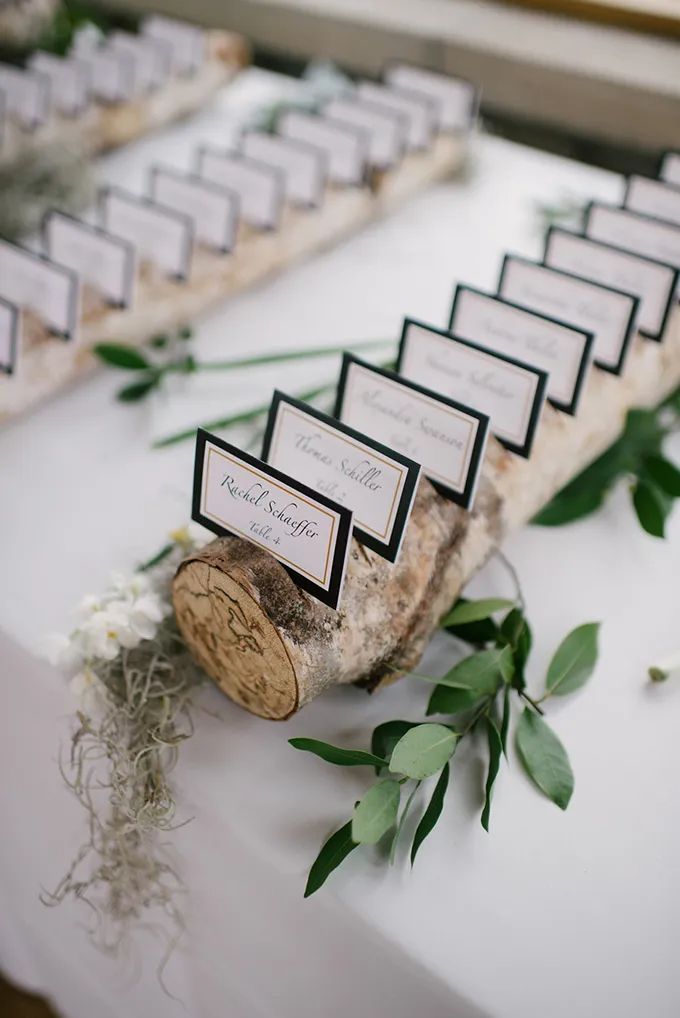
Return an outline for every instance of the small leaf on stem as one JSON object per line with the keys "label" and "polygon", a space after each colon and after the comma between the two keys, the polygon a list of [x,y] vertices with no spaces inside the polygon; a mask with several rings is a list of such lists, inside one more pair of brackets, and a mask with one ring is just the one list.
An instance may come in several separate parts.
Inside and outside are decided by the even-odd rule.
{"label": "small leaf on stem", "polygon": [[544,794],[563,810],[567,808],[573,792],[574,780],[568,757],[562,744],[543,719],[530,708],[526,708],[520,718],[516,733],[516,742],[519,755],[527,774]]}
{"label": "small leaf on stem", "polygon": [[671,497],[680,497],[680,470],[673,463],[661,456],[648,457],[643,463],[643,470],[660,489]]}
{"label": "small leaf on stem", "polygon": [[352,839],[352,821],[349,821],[341,828],[332,834],[323,845],[310,870],[304,894],[305,899],[313,894],[323,885],[327,878],[358,845]]}
{"label": "small leaf on stem", "polygon": [[638,480],[633,491],[633,505],[639,521],[643,529],[653,537],[664,538],[665,522],[669,507],[663,496],[663,492],[651,483],[643,480]]}
{"label": "small leaf on stem", "polygon": [[151,364],[141,352],[134,348],[123,344],[105,343],[94,344],[92,349],[95,355],[106,363],[125,370],[142,370],[150,368]]}
{"label": "small leaf on stem", "polygon": [[417,726],[406,733],[399,741],[393,751],[389,766],[391,771],[419,780],[427,777],[439,771],[454,752],[459,736],[446,726],[432,723],[426,723]]}
{"label": "small leaf on stem", "polygon": [[302,751],[311,752],[327,762],[340,766],[357,766],[388,767],[388,760],[364,751],[337,747],[319,740],[304,738],[292,738],[288,741],[292,747]]}
{"label": "small leaf on stem", "polygon": [[566,695],[582,687],[593,672],[598,656],[598,645],[599,623],[587,623],[575,628],[566,636],[557,649],[549,665],[546,680],[546,696],[555,695]]}
{"label": "small leaf on stem", "polygon": [[354,808],[351,831],[352,841],[364,844],[375,844],[396,823],[400,799],[401,786],[398,781],[391,779],[382,779],[371,786]]}
{"label": "small leaf on stem", "polygon": [[381,759],[389,760],[396,745],[405,733],[418,725],[418,722],[411,722],[403,720],[391,720],[378,725],[372,733],[371,746],[371,752]]}
{"label": "small leaf on stem", "polygon": [[489,764],[485,790],[485,802],[481,816],[481,824],[488,833],[489,828],[490,812],[493,786],[498,773],[503,746],[501,734],[493,721],[487,717],[486,722],[489,757]]}
{"label": "small leaf on stem", "polygon": [[453,715],[474,707],[486,694],[480,695],[470,689],[460,689],[439,685],[434,689],[429,701],[426,712],[428,716],[435,714],[444,714]]}
{"label": "small leaf on stem", "polygon": [[501,609],[512,608],[515,603],[511,600],[499,598],[488,598],[473,601],[459,600],[441,621],[440,627],[445,628],[456,625],[465,624],[488,618]]}
{"label": "small leaf on stem", "polygon": [[448,762],[443,767],[429,803],[421,819],[415,832],[411,850],[411,864],[413,864],[418,851],[423,842],[431,832],[436,824],[442,812],[443,803],[449,780],[450,766]]}
{"label": "small leaf on stem", "polygon": [[426,679],[447,687],[466,690],[475,693],[478,697],[494,694],[503,680],[507,681],[507,676],[511,674],[512,664],[512,650],[508,647],[485,650],[471,655],[459,662],[443,676],[438,679]]}
{"label": "small leaf on stem", "polygon": [[133,383],[120,389],[116,394],[116,398],[122,402],[133,402],[141,400],[157,386],[158,377],[155,375],[151,376],[145,376],[144,380]]}

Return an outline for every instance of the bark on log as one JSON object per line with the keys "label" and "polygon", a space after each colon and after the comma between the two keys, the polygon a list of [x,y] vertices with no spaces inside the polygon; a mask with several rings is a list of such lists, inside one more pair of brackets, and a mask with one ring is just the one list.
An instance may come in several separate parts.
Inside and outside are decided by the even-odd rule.
{"label": "bark on log", "polygon": [[576,418],[546,406],[530,461],[504,450],[496,440],[490,441],[474,508],[469,513],[437,494],[430,483],[422,479],[399,559],[393,566],[353,540],[340,610],[335,612],[298,589],[280,564],[267,553],[237,537],[217,539],[181,563],[174,581],[173,600],[179,627],[195,658],[228,696],[253,713],[272,719],[285,719],[328,687],[361,681],[374,688],[415,667],[438,622],[474,572],[485,562],[509,531],[528,521],[562,486],[598,456],[620,435],[629,408],[655,405],[680,385],[680,309],[675,309],[663,344],[635,337],[623,378],[593,368]]}

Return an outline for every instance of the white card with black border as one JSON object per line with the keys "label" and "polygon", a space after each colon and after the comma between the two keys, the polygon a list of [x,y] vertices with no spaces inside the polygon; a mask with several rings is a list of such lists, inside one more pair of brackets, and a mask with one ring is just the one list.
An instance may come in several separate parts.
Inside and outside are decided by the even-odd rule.
{"label": "white card with black border", "polygon": [[118,307],[128,307],[132,305],[136,272],[136,248],[129,241],[111,234],[99,227],[83,222],[57,210],[48,210],[43,222],[43,235],[45,249],[49,257],[77,273],[83,281],[95,289],[111,304]]}
{"label": "white card with black border", "polygon": [[150,173],[150,194],[154,201],[188,215],[192,221],[195,239],[206,245],[223,253],[229,253],[235,245],[239,219],[240,202],[237,194],[225,187],[203,179],[195,174],[185,174],[170,167],[153,166]]}
{"label": "white card with black border", "polygon": [[233,191],[238,196],[241,218],[253,227],[264,230],[277,229],[282,212],[284,199],[284,175],[279,169],[244,157],[238,153],[216,150],[208,146],[199,148],[197,155],[197,173],[199,177]]}
{"label": "white card with black border", "polygon": [[680,186],[661,180],[634,175],[627,179],[624,206],[629,209],[647,215],[659,218],[680,226]]}
{"label": "white card with black border", "polygon": [[370,163],[379,168],[388,168],[396,164],[403,155],[406,144],[408,121],[404,115],[394,110],[388,110],[351,96],[334,98],[323,107],[322,113],[326,119],[366,131],[369,138],[369,147],[368,158]]}
{"label": "white card with black border", "polygon": [[661,261],[680,269],[680,225],[626,209],[601,203],[592,203],[587,207],[585,221],[585,234],[590,238],[616,246],[633,253]]}
{"label": "white card with black border", "polygon": [[78,275],[68,268],[54,263],[46,257],[0,239],[0,297],[11,303],[34,312],[44,323],[49,330],[65,339],[76,338],[80,304],[80,288]]}
{"label": "white card with black border", "polygon": [[20,323],[20,309],[15,305],[5,300],[0,297],[0,372],[10,375],[16,371],[17,364]]}
{"label": "white card with black border", "polygon": [[300,141],[316,147],[326,155],[328,178],[332,183],[344,186],[358,186],[364,182],[370,139],[366,131],[304,111],[290,110],[280,115],[277,126],[279,134],[283,137]]}
{"label": "white card with black border", "polygon": [[131,242],[137,249],[139,257],[152,262],[171,277],[183,281],[189,277],[193,240],[193,222],[189,216],[174,209],[115,187],[107,187],[100,192],[99,201],[101,220],[104,229]]}

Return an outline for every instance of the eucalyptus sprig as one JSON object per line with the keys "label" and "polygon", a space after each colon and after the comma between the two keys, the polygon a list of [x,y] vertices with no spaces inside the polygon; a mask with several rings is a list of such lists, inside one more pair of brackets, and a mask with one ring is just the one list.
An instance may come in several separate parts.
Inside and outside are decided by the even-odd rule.
{"label": "eucalyptus sprig", "polygon": [[665,439],[680,428],[680,389],[654,409],[633,409],[628,412],[623,434],[612,446],[558,493],[534,518],[533,523],[545,526],[559,526],[590,515],[601,507],[616,482],[626,478],[629,485],[633,508],[642,528],[653,537],[664,537],[666,521],[675,500],[680,497],[680,469],[664,455],[663,447]]}
{"label": "eucalyptus sprig", "polygon": [[481,824],[488,832],[493,790],[502,762],[507,755],[513,700],[521,701],[523,709],[514,729],[515,746],[523,767],[537,788],[561,809],[567,809],[575,784],[566,749],[544,719],[544,705],[551,697],[567,695],[584,686],[597,663],[599,623],[586,623],[571,631],[557,648],[548,668],[542,693],[534,698],[526,689],[525,670],[533,639],[520,601],[492,598],[475,601],[459,600],[441,622],[441,628],[475,648],[474,652],[458,662],[442,677],[413,676],[434,685],[425,714],[446,716],[446,722],[391,720],[378,725],[372,733],[369,751],[345,749],[317,740],[296,737],[289,742],[296,749],[312,753],[335,766],[363,766],[375,769],[376,779],[355,805],[351,818],[324,843],[310,870],[304,896],[312,895],[352,851],[363,844],[389,843],[391,860],[423,782],[438,775],[430,796],[414,832],[410,850],[411,864],[441,815],[455,754],[461,741],[482,732],[486,740],[488,759]]}

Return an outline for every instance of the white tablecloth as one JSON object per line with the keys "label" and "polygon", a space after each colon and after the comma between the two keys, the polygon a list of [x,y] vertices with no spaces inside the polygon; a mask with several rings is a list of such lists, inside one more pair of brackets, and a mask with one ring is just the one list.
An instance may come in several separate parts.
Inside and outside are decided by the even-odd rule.
{"label": "white tablecloth", "polygon": [[[680,514],[674,515],[667,543],[644,536],[633,518],[626,492],[619,490],[598,515],[564,530],[526,529],[507,542],[506,551],[519,570],[536,636],[529,681],[539,684],[554,647],[572,625],[602,618],[601,660],[588,688],[550,708],[550,721],[569,749],[577,780],[573,802],[565,815],[537,794],[513,757],[498,779],[489,835],[479,825],[484,752],[482,745],[462,745],[443,817],[412,870],[401,856],[390,870],[364,850],[355,852],[319,894],[303,902],[304,875],[324,835],[345,820],[366,781],[366,773],[335,769],[287,747],[288,737],[305,734],[348,745],[365,745],[370,728],[383,719],[422,716],[428,690],[408,679],[372,698],[353,688],[326,695],[284,725],[252,718],[210,688],[201,701],[220,715],[198,714],[196,736],[184,747],[176,775],[180,815],[196,817],[173,837],[187,887],[187,934],[168,966],[166,981],[185,1006],[162,996],[155,978],[158,944],[140,938],[134,965],[104,958],[86,941],[77,907],[46,910],[38,901],[39,887],[54,885],[83,835],[84,817],[62,786],[55,764],[59,743],[67,740],[73,701],[60,676],[33,656],[43,633],[69,630],[72,607],[86,592],[102,589],[111,570],[131,566],[154,551],[189,514],[192,443],[151,451],[151,438],[265,398],[273,384],[295,390],[335,369],[297,366],[289,372],[265,370],[247,380],[200,377],[150,406],[120,406],[112,398],[122,376],[106,371],[0,433],[0,506],[2,669],[1,774],[0,966],[16,981],[50,995],[68,1018],[143,1018],[189,1014],[194,1018],[338,1018],[351,1013],[372,1018],[570,1018],[574,1016],[675,1018],[680,1007],[677,953],[680,934],[677,684],[651,688],[645,674],[649,661],[679,644]],[[476,139],[468,178],[436,187],[381,224],[227,305],[198,324],[197,353],[206,358],[397,335],[404,313],[443,324],[455,281],[493,286],[504,250],[538,255],[540,243],[533,203],[564,196],[616,198],[622,182],[613,175],[482,135]],[[224,117],[215,111],[109,158],[107,176],[135,187],[153,159],[188,167],[191,146],[204,139],[219,143]],[[509,590],[501,565],[492,562],[473,583],[478,594]],[[433,643],[424,667],[443,667],[453,651],[442,637]],[[259,88],[265,79],[254,72],[241,88]]]}

